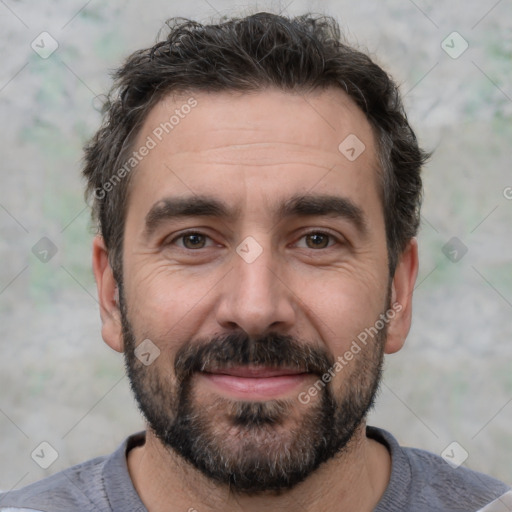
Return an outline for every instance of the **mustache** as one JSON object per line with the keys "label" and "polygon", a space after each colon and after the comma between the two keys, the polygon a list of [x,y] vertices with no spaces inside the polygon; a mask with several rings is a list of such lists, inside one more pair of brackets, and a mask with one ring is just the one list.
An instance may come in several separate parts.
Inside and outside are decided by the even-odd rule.
{"label": "mustache", "polygon": [[292,336],[275,333],[271,333],[258,338],[250,338],[244,331],[215,337],[210,340],[188,344],[180,348],[176,354],[174,365],[175,374],[179,383],[183,382],[195,372],[213,371],[230,368],[236,366],[262,366],[270,368],[283,368],[292,369],[306,373],[312,373],[322,376],[334,365],[334,357],[322,348],[309,344],[298,343]]}

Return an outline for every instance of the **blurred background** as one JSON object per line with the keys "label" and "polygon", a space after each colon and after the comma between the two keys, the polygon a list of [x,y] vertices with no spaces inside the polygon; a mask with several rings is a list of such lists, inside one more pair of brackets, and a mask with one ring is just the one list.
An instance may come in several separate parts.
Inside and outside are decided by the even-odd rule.
{"label": "blurred background", "polygon": [[184,16],[205,22],[221,14],[244,15],[263,10],[291,15],[312,11],[336,16],[349,42],[366,51],[399,82],[411,123],[424,147],[436,152],[424,172],[425,195],[420,236],[420,271],[415,292],[413,326],[404,349],[388,358],[377,406],[368,423],[390,430],[402,444],[422,448],[441,454],[447,449],[463,464],[512,484],[512,213],[511,141],[512,137],[512,4],[511,0],[453,1],[400,0],[237,2],[218,0],[124,2],[91,0],[32,2],[17,0],[0,0],[0,35],[2,55],[0,70],[0,231],[0,489],[17,488],[92,457],[112,452],[127,435],[143,429],[143,422],[132,399],[121,356],[107,347],[101,339],[99,310],[91,267],[92,231],[80,173],[83,145],[99,126],[102,96],[112,84],[109,74],[135,49],[151,46],[168,16]]}

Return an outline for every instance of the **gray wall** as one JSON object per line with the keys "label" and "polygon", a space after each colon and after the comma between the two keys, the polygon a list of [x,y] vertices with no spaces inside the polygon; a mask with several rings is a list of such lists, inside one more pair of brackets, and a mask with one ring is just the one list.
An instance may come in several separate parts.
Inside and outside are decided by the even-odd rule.
{"label": "gray wall", "polygon": [[[339,19],[349,39],[367,49],[401,84],[410,118],[423,145],[436,151],[424,174],[425,196],[420,242],[421,269],[415,294],[413,327],[404,350],[388,358],[379,403],[368,422],[391,430],[402,443],[441,453],[454,440],[469,453],[465,465],[512,483],[512,436],[509,428],[512,418],[512,244],[511,240],[512,190],[510,147],[512,139],[512,3],[507,0],[433,2],[420,0],[304,1],[244,4],[219,0],[184,2],[149,0],[144,2],[56,1],[38,3],[8,0],[0,3],[0,33],[2,52],[0,71],[0,109],[3,129],[0,139],[0,318],[0,489],[16,488],[86,459],[112,451],[125,436],[143,427],[124,375],[122,357],[102,343],[96,291],[90,265],[91,232],[79,174],[82,145],[99,125],[98,98],[110,85],[108,72],[133,50],[152,44],[165,18],[178,15],[204,20],[217,12],[246,14],[257,9],[297,14],[308,10],[332,14]],[[455,236],[468,250],[460,261],[453,261],[453,249],[444,245]],[[49,447],[38,448],[43,440],[55,448],[59,457],[45,471],[32,460],[31,455],[45,466],[53,460]],[[50,52],[53,44],[44,31],[57,41],[58,49],[45,60],[36,53]],[[470,46],[461,56],[464,41],[453,35],[442,41],[456,30]],[[39,241],[46,236],[54,245]]]}

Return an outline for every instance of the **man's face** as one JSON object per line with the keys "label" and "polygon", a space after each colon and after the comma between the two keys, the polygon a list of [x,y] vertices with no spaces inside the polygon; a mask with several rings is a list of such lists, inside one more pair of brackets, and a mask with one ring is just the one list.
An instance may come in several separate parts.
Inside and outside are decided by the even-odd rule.
{"label": "man's face", "polygon": [[[188,100],[188,96],[162,101],[149,113],[134,148],[145,145],[148,135],[157,142],[134,171],[126,218],[121,299],[126,362],[133,390],[149,424],[161,441],[217,482],[229,483],[234,491],[253,492],[290,488],[343,449],[359,427],[371,405],[379,381],[386,334],[385,327],[346,357],[358,335],[373,326],[391,305],[384,220],[378,186],[376,144],[366,117],[341,90],[331,90],[303,96],[273,90],[249,94],[230,93],[194,94],[197,104],[160,142],[154,131]],[[176,201],[186,199],[192,205],[200,199],[220,203],[229,215],[220,215],[220,208],[205,208],[179,215]],[[134,348],[147,339],[159,349],[159,356],[147,366],[134,355]],[[355,160],[360,146],[354,146],[354,134],[366,147]],[[327,384],[320,379],[331,369]]]}

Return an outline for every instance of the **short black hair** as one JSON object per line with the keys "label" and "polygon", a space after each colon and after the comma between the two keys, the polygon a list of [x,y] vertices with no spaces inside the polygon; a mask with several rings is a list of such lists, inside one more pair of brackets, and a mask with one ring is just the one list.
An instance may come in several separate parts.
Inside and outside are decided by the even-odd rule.
{"label": "short black hair", "polygon": [[184,18],[172,18],[167,21],[168,33],[164,40],[151,47],[134,52],[114,74],[114,82],[104,106],[102,126],[85,147],[83,174],[87,180],[86,200],[92,199],[93,216],[104,239],[116,280],[122,282],[122,249],[130,176],[112,181],[133,150],[132,146],[145,119],[153,106],[169,93],[232,91],[255,91],[270,87],[285,91],[305,93],[332,87],[343,89],[365,114],[377,139],[380,188],[386,230],[389,271],[392,278],[399,258],[409,240],[417,234],[422,196],[421,168],[430,155],[419,147],[416,136],[407,119],[397,85],[386,72],[367,55],[342,41],[339,26],[335,19],[329,16],[307,14],[291,18],[265,12],[260,12],[243,18],[222,18],[218,23],[204,24]]}

